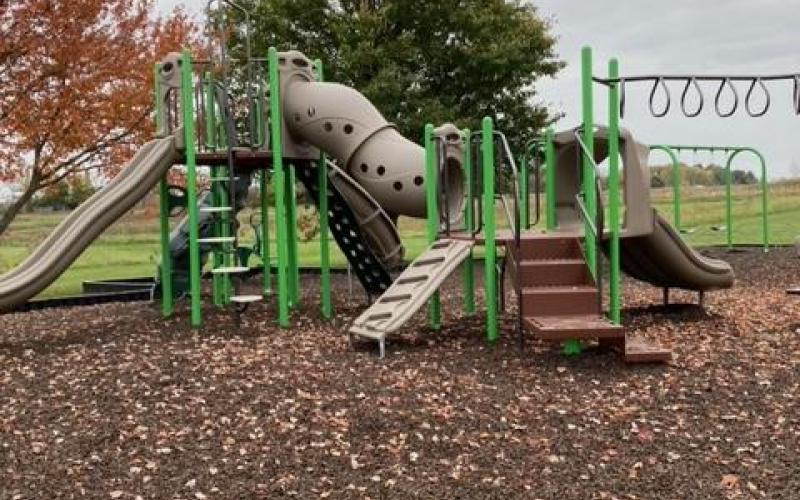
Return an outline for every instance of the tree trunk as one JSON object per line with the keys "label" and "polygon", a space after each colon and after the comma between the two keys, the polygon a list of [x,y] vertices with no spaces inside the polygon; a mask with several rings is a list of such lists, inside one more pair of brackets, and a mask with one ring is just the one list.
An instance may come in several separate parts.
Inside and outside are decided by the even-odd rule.
{"label": "tree trunk", "polygon": [[40,183],[39,176],[34,174],[34,176],[28,184],[23,193],[22,196],[13,202],[0,217],[0,235],[2,235],[10,225],[18,214],[20,213],[33,196],[39,189],[41,187]]}

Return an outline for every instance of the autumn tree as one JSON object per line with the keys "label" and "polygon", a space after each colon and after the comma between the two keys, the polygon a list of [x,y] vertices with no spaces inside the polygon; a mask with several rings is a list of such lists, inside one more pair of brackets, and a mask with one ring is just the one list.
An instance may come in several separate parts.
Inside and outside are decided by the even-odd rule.
{"label": "autumn tree", "polygon": [[182,11],[177,10],[165,18],[155,17],[153,0],[27,0],[23,2],[0,2],[0,168],[0,182],[16,182],[22,186],[22,195],[0,217],[0,235],[5,231],[18,213],[37,192],[76,176],[92,172],[111,176],[152,133],[151,121],[153,64],[167,52],[179,49],[194,34],[194,27]]}

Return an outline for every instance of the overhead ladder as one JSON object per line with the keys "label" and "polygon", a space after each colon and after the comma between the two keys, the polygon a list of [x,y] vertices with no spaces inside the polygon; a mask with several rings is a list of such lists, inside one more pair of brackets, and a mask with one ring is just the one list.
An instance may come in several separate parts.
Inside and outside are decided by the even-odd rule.
{"label": "overhead ladder", "polygon": [[400,328],[404,324],[424,305],[439,288],[447,277],[454,272],[469,255],[474,242],[462,240],[442,239],[435,242],[407,267],[378,300],[355,320],[349,330],[349,335],[372,339],[380,343],[380,356],[384,357],[386,336]]}

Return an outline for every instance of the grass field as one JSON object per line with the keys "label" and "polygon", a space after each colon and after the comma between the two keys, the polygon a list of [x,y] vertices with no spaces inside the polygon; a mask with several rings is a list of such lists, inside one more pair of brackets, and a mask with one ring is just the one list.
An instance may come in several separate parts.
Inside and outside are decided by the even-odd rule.
{"label": "grass field", "polygon": [[[137,209],[127,215],[110,228],[54,283],[39,296],[52,297],[79,293],[84,280],[148,276],[154,274],[158,258],[158,223],[151,210]],[[712,230],[711,226],[724,226],[724,201],[722,188],[684,188],[682,195],[682,220],[684,228],[694,230],[684,236],[690,244],[698,246],[725,243],[725,232]],[[0,239],[0,273],[13,268],[59,223],[65,214],[22,214]],[[770,242],[774,244],[790,244],[798,234],[798,217],[800,213],[800,182],[784,182],[771,185],[769,191],[769,226]],[[734,244],[759,244],[761,240],[760,194],[757,186],[735,186],[734,191]],[[401,218],[399,225],[406,247],[406,256],[413,259],[425,246],[425,221]],[[319,240],[315,239],[300,244],[300,260],[303,265],[314,266],[319,265]],[[659,189],[652,192],[654,205],[668,220],[672,220],[671,189]],[[241,241],[249,245],[255,236],[248,225],[249,211],[239,215],[242,222]],[[342,267],[346,265],[344,257],[334,243],[332,247],[332,265]],[[506,217],[498,210],[498,224],[503,227]]]}

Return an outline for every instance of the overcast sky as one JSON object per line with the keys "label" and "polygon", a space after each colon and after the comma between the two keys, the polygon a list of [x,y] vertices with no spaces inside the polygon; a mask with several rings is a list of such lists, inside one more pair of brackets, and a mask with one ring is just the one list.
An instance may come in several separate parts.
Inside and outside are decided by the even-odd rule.
{"label": "overcast sky", "polygon": [[[539,83],[540,98],[554,110],[565,114],[558,127],[572,127],[579,122],[579,54],[582,44],[591,45],[594,50],[596,74],[604,74],[609,56],[619,57],[622,74],[669,73],[702,73],[758,74],[800,72],[800,52],[797,43],[800,0],[592,0],[535,0],[541,13],[553,22],[553,31],[558,37],[558,53],[569,64],[556,78]],[[700,118],[684,118],[679,111],[680,83],[671,88],[673,104],[669,117],[658,119],[650,117],[647,105],[648,87],[628,88],[625,125],[642,142],[749,145],[760,149],[768,159],[769,177],[800,176],[800,118],[792,112],[791,83],[770,84],[772,105],[768,114],[761,118],[749,118],[742,107],[733,118],[719,118],[713,111],[714,88],[706,87],[706,108]],[[200,19],[205,0],[157,0],[160,8],[165,11],[177,4],[183,4]],[[596,92],[596,118],[606,117],[605,94],[599,86]],[[711,156],[687,154],[683,157],[685,161],[709,162]],[[736,168],[749,168],[751,163],[742,155],[736,162]],[[740,83],[739,92],[742,100],[747,89],[746,85]],[[653,156],[653,162],[665,162],[665,158]],[[721,161],[718,153],[715,162]]]}

